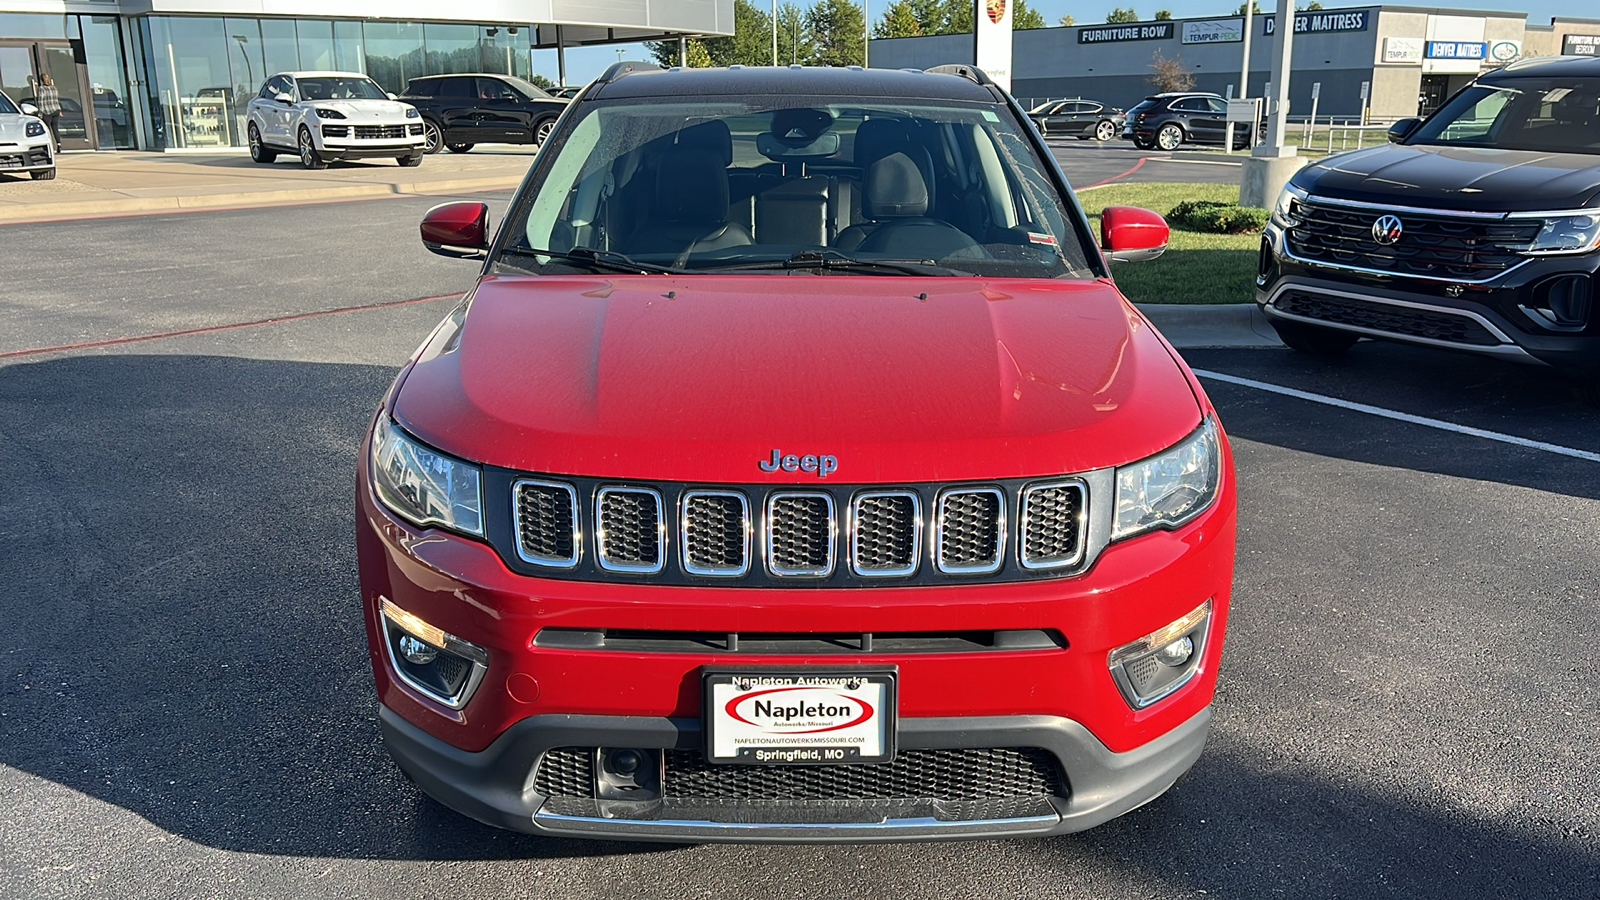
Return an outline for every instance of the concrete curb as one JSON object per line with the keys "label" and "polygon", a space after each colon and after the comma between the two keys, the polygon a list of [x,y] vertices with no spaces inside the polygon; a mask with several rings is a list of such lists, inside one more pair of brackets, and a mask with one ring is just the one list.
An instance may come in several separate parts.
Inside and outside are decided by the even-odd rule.
{"label": "concrete curb", "polygon": [[0,224],[78,218],[92,216],[206,209],[210,208],[288,205],[343,200],[368,199],[393,196],[424,195],[515,189],[522,181],[521,175],[514,177],[471,178],[389,184],[364,184],[297,189],[272,189],[199,194],[175,197],[141,198],[132,197],[110,200],[69,201],[21,204],[8,208],[0,205]]}
{"label": "concrete curb", "polygon": [[1136,306],[1177,349],[1226,348],[1260,348],[1283,347],[1282,343],[1255,303],[1209,305],[1140,303]]}

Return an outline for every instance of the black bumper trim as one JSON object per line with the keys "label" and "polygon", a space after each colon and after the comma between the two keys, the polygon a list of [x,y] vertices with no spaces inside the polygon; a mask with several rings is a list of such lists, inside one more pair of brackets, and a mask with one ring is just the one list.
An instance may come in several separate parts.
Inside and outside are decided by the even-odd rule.
{"label": "black bumper trim", "polygon": [[1054,716],[910,718],[900,720],[899,745],[902,749],[977,747],[1041,747],[1057,755],[1070,785],[1070,797],[1052,799],[1053,813],[1038,809],[1014,817],[968,821],[878,816],[869,821],[810,824],[689,820],[635,820],[602,816],[575,816],[543,808],[547,799],[533,789],[533,769],[545,750],[565,746],[592,746],[697,749],[701,746],[700,720],[645,717],[536,715],[515,724],[486,749],[475,753],[457,749],[419,729],[386,707],[379,708],[386,747],[399,766],[431,797],[466,816],[509,830],[567,836],[672,841],[733,841],[783,843],[872,842],[1060,834],[1090,829],[1156,798],[1193,765],[1206,743],[1211,717],[1209,706],[1164,735],[1126,753],[1113,753],[1079,722]]}

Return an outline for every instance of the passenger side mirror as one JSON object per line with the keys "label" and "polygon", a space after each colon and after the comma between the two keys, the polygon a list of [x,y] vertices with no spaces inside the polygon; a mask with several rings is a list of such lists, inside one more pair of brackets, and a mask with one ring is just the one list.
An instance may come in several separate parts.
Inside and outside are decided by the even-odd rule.
{"label": "passenger side mirror", "polygon": [[386,92],[386,96],[388,100],[394,101],[398,100],[398,96],[392,92]]}
{"label": "passenger side mirror", "polygon": [[38,108],[30,103],[24,102],[20,104],[20,109],[23,114],[33,116],[37,116],[39,112]]}
{"label": "passenger side mirror", "polygon": [[1101,217],[1101,248],[1110,262],[1135,262],[1155,259],[1162,255],[1167,247],[1170,233],[1168,225],[1162,216],[1149,210],[1135,207],[1115,206],[1105,208]]}
{"label": "passenger side mirror", "polygon": [[420,226],[421,239],[427,249],[435,253],[453,258],[486,259],[489,237],[489,213],[487,205],[481,202],[459,201],[437,206],[426,212]]}
{"label": "passenger side mirror", "polygon": [[1421,119],[1415,118],[1405,118],[1397,121],[1390,126],[1387,132],[1387,138],[1390,143],[1403,143],[1418,127],[1421,123]]}
{"label": "passenger side mirror", "polygon": [[289,94],[279,92],[281,93],[276,94],[274,99],[278,102],[287,105],[294,103],[293,97]]}

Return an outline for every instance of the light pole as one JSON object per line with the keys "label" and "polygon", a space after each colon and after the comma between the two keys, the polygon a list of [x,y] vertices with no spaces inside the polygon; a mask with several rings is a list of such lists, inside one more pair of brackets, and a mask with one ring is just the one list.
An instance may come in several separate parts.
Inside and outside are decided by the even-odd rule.
{"label": "light pole", "polygon": [[775,68],[778,64],[778,42],[777,19],[777,7],[776,0],[772,0],[771,5],[771,22],[772,64]]}
{"label": "light pole", "polygon": [[869,67],[870,19],[870,0],[863,0],[864,19],[863,42],[863,67]]}

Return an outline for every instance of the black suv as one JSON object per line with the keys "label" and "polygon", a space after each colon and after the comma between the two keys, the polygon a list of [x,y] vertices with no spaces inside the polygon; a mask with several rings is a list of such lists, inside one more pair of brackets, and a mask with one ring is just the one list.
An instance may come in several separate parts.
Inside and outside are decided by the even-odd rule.
{"label": "black suv", "polygon": [[427,153],[432,154],[444,146],[454,152],[466,152],[479,143],[543,144],[569,101],[555,98],[523,79],[498,74],[454,74],[411,79],[401,99],[417,108],[424,119]]}
{"label": "black suv", "polygon": [[1404,119],[1391,126],[1388,145],[1328,157],[1296,172],[1277,202],[1260,251],[1257,300],[1287,345],[1327,357],[1343,353],[1364,336],[1464,350],[1511,360],[1548,364],[1581,379],[1591,400],[1600,400],[1600,321],[1593,298],[1600,246],[1600,58],[1564,57],[1523,61],[1485,75],[1455,95],[1427,120]]}
{"label": "black suv", "polygon": [[[1186,143],[1211,144],[1221,145],[1227,141],[1226,100],[1218,95],[1209,93],[1184,92],[1158,94],[1146,98],[1127,112],[1123,136],[1129,138],[1140,149],[1174,150]],[[1235,125],[1234,149],[1243,149],[1249,145],[1249,127],[1244,125]]]}

